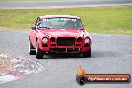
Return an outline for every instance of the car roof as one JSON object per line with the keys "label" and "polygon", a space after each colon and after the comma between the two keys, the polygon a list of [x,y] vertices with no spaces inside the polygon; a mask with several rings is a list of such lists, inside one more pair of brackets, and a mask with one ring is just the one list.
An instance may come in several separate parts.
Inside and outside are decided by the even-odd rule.
{"label": "car roof", "polygon": [[70,18],[81,19],[77,16],[65,15],[64,15],[47,15],[43,16],[39,16],[40,19],[49,18],[51,18],[62,17]]}

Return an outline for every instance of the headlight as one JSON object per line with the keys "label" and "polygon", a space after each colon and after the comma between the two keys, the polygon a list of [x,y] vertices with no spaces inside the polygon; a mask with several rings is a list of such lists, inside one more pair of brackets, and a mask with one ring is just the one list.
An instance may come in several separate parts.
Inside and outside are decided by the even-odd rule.
{"label": "headlight", "polygon": [[44,38],[42,39],[43,43],[47,43],[48,42],[48,38]]}
{"label": "headlight", "polygon": [[85,43],[90,43],[90,39],[89,38],[85,38]]}

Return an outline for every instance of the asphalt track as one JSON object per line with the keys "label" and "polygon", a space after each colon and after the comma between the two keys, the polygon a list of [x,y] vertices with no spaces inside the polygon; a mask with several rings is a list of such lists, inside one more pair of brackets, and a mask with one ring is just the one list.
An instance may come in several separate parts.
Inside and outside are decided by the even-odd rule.
{"label": "asphalt track", "polygon": [[[83,58],[80,56],[73,57],[71,56],[45,56],[46,59],[42,59],[38,60],[35,57],[35,55],[32,55],[32,56],[28,54],[28,31],[8,32],[2,32],[1,30],[0,35],[0,53],[7,54],[10,56],[17,57],[25,59],[25,61],[29,61],[24,65],[28,64],[29,68],[31,63],[38,63],[39,61],[39,65],[35,64],[33,66],[37,65],[35,69],[40,68],[40,65],[43,69],[42,70],[35,73],[31,72],[30,74],[26,74],[26,75],[19,79],[7,82],[0,84],[0,88],[80,88],[80,87],[76,82],[75,78],[76,76],[76,72],[77,68],[81,65],[85,68],[88,73],[103,74],[107,73],[110,74],[118,74],[122,73],[124,74],[126,73],[132,75],[132,36],[112,35],[94,34],[90,35],[92,36],[93,45],[92,43],[92,57],[90,58]],[[64,1],[52,2],[20,2],[0,2],[0,9],[36,9],[41,8],[39,9],[48,8],[58,8],[65,7],[63,8],[72,7],[88,7],[105,6],[109,6],[128,5],[132,5],[132,0],[95,0],[97,1],[91,0],[62,0]],[[132,88],[132,83],[128,84],[87,84],[81,87],[86,88]]]}
{"label": "asphalt track", "polygon": [[[92,46],[92,57],[90,58],[82,58],[81,56],[77,57],[67,56],[46,56],[46,59],[41,59],[39,60],[35,59],[35,55],[29,55],[28,52],[28,31],[8,32],[2,32],[1,30],[0,35],[0,53],[8,54],[9,55],[15,57],[22,57],[26,59],[27,60],[35,60],[42,64],[44,66],[42,71],[41,71],[37,73],[25,75],[25,76],[19,79],[1,84],[0,83],[0,88],[80,88],[80,85],[77,84],[75,80],[77,67],[81,65],[85,68],[88,73],[102,74],[106,73],[113,74],[124,74],[126,73],[132,75],[132,36],[112,35],[95,34],[91,34],[93,43]],[[132,83],[128,84],[87,84],[81,87],[82,88],[132,88]]]}
{"label": "asphalt track", "polygon": [[0,2],[0,9],[36,9],[51,8],[62,8],[77,7],[89,7],[104,6],[113,6],[128,5],[132,5],[132,0],[58,0],[58,1],[42,2]]}

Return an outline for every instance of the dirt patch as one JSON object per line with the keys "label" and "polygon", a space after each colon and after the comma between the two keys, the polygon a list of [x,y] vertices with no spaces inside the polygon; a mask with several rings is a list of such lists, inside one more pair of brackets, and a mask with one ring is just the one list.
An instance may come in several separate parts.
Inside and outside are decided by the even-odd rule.
{"label": "dirt patch", "polygon": [[0,74],[6,73],[10,70],[13,69],[13,68],[16,64],[10,60],[8,56],[6,55],[0,55]]}
{"label": "dirt patch", "polygon": [[41,69],[42,71],[44,67],[43,64],[42,65],[39,61],[31,59],[27,59],[22,57],[18,58],[15,58],[10,56],[4,55],[0,55],[0,84],[3,83],[10,81],[15,80],[31,73],[37,73],[41,71]]}

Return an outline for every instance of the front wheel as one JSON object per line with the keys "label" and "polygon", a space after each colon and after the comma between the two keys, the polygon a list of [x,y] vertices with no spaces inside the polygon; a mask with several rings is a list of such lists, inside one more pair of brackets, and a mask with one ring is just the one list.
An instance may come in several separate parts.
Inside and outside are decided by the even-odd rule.
{"label": "front wheel", "polygon": [[86,52],[83,53],[83,57],[91,57],[91,48],[90,46],[90,50]]}
{"label": "front wheel", "polygon": [[34,55],[35,53],[35,49],[32,44],[30,40],[29,41],[29,53],[30,55]]}
{"label": "front wheel", "polygon": [[38,59],[42,59],[44,55],[44,53],[42,51],[39,47],[39,45],[37,41],[36,43],[36,58]]}

